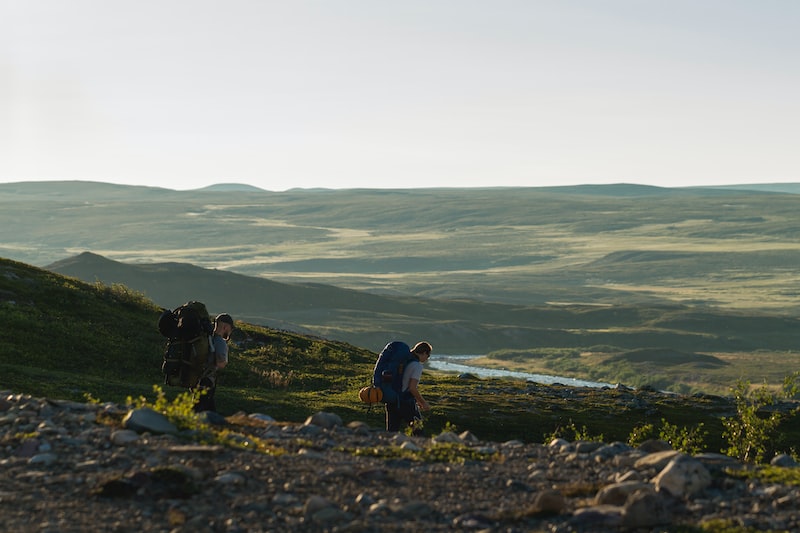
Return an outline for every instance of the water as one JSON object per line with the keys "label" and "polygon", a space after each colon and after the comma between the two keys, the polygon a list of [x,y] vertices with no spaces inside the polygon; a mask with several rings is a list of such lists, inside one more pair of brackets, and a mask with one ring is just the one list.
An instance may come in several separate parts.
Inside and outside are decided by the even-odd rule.
{"label": "water", "polygon": [[432,369],[448,372],[463,373],[469,373],[484,378],[515,378],[542,384],[559,384],[582,387],[592,387],[599,388],[616,386],[608,383],[596,382],[576,379],[567,377],[555,376],[475,366],[464,364],[463,362],[480,356],[475,355],[436,355],[426,363]]}

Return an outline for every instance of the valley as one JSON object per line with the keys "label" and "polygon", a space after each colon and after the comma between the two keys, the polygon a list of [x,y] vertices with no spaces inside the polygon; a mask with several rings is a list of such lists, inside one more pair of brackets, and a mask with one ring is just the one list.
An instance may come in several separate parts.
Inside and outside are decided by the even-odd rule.
{"label": "valley", "polygon": [[[122,284],[169,308],[195,298],[248,322],[347,342],[375,351],[392,338],[426,338],[443,354],[478,353],[487,355],[487,364],[510,365],[492,354],[515,350],[514,368],[603,381],[693,391],[725,392],[738,377],[775,384],[782,374],[797,367],[797,319],[800,288],[799,195],[788,192],[723,189],[670,189],[625,185],[531,188],[390,190],[186,191],[78,182],[0,184],[0,256],[42,267],[92,283]],[[632,359],[637,350],[675,351],[701,358],[710,353],[730,364],[708,368]]]}

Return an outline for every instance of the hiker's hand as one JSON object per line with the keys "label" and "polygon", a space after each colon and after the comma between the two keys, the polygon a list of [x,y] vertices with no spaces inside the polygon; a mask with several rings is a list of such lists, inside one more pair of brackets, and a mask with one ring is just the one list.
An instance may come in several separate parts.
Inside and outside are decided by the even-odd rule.
{"label": "hiker's hand", "polygon": [[420,410],[425,411],[431,410],[430,409],[430,407],[428,403],[423,399],[419,404],[419,406]]}

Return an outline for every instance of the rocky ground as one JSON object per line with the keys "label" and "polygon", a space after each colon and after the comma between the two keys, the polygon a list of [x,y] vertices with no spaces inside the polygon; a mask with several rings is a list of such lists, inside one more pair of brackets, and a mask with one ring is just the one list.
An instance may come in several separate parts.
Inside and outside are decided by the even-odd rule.
{"label": "rocky ground", "polygon": [[[0,395],[0,529],[7,531],[219,531],[232,532],[285,531],[687,531],[735,526],[743,530],[800,531],[797,486],[752,480],[730,473],[745,466],[725,456],[710,454],[691,457],[668,449],[664,443],[652,440],[636,450],[621,443],[569,442],[558,440],[548,445],[484,442],[469,434],[444,433],[432,438],[388,434],[357,423],[344,427],[335,414],[319,413],[303,424],[284,424],[258,414],[240,414],[225,420],[209,419],[228,431],[227,444],[198,443],[196,433],[178,430],[160,414],[144,409],[129,411],[122,406],[75,403],[4,393]],[[789,469],[797,467],[790,457],[781,457]]]}

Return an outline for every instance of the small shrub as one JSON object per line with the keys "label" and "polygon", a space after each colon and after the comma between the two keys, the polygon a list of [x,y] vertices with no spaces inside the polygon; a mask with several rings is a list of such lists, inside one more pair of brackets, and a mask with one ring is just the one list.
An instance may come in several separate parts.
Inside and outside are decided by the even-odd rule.
{"label": "small shrub", "polygon": [[700,453],[705,449],[705,439],[709,432],[704,429],[704,424],[700,423],[692,429],[684,427],[680,428],[676,425],[671,424],[662,418],[662,428],[659,433],[659,438],[669,443],[673,449],[692,455]]}
{"label": "small shrub", "polygon": [[410,424],[404,428],[404,434],[408,436],[419,436],[423,435],[424,431],[424,421],[421,419],[416,419]]}
{"label": "small shrub", "polygon": [[449,421],[446,421],[444,425],[442,431],[442,433],[450,432],[453,433],[458,433],[458,429],[457,426]]}
{"label": "small shrub", "polygon": [[657,438],[658,434],[655,427],[652,423],[647,423],[640,426],[634,427],[628,437],[627,442],[631,447],[636,447],[648,440]]}
{"label": "small shrub", "polygon": [[570,422],[565,426],[556,428],[553,433],[546,437],[546,443],[558,438],[563,438],[570,441],[582,441],[605,442],[604,434],[592,435],[585,425],[580,428],[579,429],[571,419]]}
{"label": "small shrub", "polygon": [[764,385],[752,390],[750,382],[740,379],[732,390],[737,412],[736,417],[723,417],[722,421],[724,429],[722,437],[730,444],[723,452],[744,462],[759,463],[763,461],[767,450],[767,445],[772,439],[774,433],[781,421],[781,414],[777,412],[772,412],[764,418],[758,414],[760,409],[773,405],[777,397]]}
{"label": "small shrub", "polygon": [[168,400],[164,391],[159,385],[154,385],[152,390],[156,393],[156,398],[155,402],[151,404],[143,395],[136,399],[128,397],[126,403],[133,408],[139,408],[148,407],[164,415],[180,429],[207,429],[203,423],[199,420],[199,414],[193,410],[199,395],[206,392],[194,393],[188,390],[178,394],[172,401]]}
{"label": "small shrub", "polygon": [[628,444],[635,447],[650,439],[657,438],[669,443],[673,449],[692,455],[702,452],[705,448],[705,439],[709,433],[704,428],[704,424],[700,423],[693,428],[679,427],[670,423],[666,420],[662,418],[660,428],[657,429],[653,424],[649,423],[633,428],[628,438]]}

